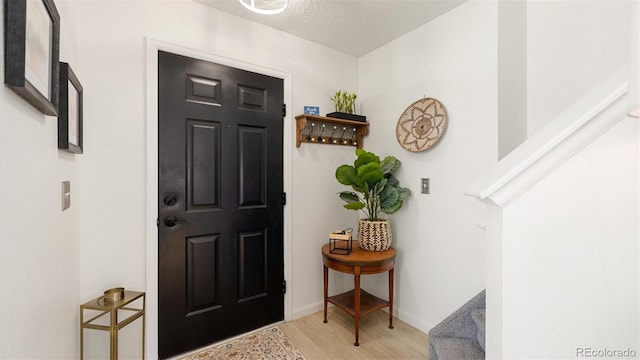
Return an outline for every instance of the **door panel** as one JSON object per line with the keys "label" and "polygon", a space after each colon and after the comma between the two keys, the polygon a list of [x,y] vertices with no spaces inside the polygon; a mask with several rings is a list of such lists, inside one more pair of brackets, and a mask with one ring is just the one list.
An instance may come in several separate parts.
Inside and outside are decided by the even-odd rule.
{"label": "door panel", "polygon": [[255,207],[266,207],[267,176],[267,166],[266,157],[267,153],[265,147],[267,143],[266,138],[266,132],[264,128],[244,127],[240,127],[239,132],[239,152],[240,182],[239,187],[240,205],[242,208]]}
{"label": "door panel", "polygon": [[220,135],[221,131],[219,123],[209,123],[200,121],[188,120],[187,123],[187,178],[188,210],[219,208],[221,178],[220,163],[221,146]]}
{"label": "door panel", "polygon": [[267,288],[268,280],[265,276],[269,273],[266,267],[267,261],[267,248],[266,229],[265,231],[245,233],[240,235],[238,258],[239,260],[238,268],[239,272],[239,292],[238,297],[240,302],[251,300],[260,297],[267,296]]}
{"label": "door panel", "polygon": [[282,142],[283,128],[281,109],[283,101],[283,81],[279,79],[177,55],[159,52],[159,172],[158,176],[159,320],[159,357],[165,358],[284,319],[283,268]]}
{"label": "door panel", "polygon": [[218,282],[215,275],[220,273],[217,268],[218,264],[216,260],[218,240],[218,235],[206,235],[188,238],[187,245],[188,246],[187,253],[187,316],[196,315],[203,312],[213,310],[220,308],[217,293],[217,286]]}
{"label": "door panel", "polygon": [[244,85],[239,85],[237,89],[238,89],[239,108],[241,109],[265,112],[267,108],[267,93],[266,89],[257,88]]}

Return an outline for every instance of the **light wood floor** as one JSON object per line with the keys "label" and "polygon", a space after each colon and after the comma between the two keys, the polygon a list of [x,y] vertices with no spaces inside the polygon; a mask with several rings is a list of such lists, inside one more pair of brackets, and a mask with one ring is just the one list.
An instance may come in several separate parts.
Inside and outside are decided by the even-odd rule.
{"label": "light wood floor", "polygon": [[354,323],[352,318],[340,309],[333,307],[328,310],[328,323],[323,323],[323,312],[321,311],[293,321],[278,325],[287,336],[305,356],[309,360],[316,360],[335,359],[339,360],[374,359],[428,359],[428,339],[426,334],[395,318],[393,321],[394,329],[388,329],[388,313],[383,311],[377,311],[362,318],[360,324],[359,347],[354,346]]}

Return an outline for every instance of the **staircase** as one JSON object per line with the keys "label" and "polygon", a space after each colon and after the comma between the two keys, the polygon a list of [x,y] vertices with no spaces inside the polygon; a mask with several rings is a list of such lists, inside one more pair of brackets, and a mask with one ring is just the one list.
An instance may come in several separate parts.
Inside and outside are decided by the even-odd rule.
{"label": "staircase", "polygon": [[472,360],[485,358],[485,290],[483,290],[451,315],[444,320],[429,331],[429,338],[430,358],[434,360]]}
{"label": "staircase", "polygon": [[[621,68],[569,107],[500,161],[495,167],[469,187],[465,193],[487,204],[486,232],[487,254],[487,280],[485,286],[490,295],[486,302],[487,313],[485,350],[487,357],[499,359],[526,358],[544,359],[575,358],[585,349],[637,349],[640,344],[640,327],[637,321],[640,310],[638,299],[639,206],[638,185],[640,170],[639,123],[627,116],[629,110],[638,108],[637,96],[630,96],[627,70]],[[443,358],[434,342],[434,359]]]}

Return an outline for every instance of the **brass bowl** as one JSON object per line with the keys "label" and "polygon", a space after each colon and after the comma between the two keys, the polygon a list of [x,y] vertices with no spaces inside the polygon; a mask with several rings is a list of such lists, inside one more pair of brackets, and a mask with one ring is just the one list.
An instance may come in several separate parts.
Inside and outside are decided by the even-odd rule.
{"label": "brass bowl", "polygon": [[113,303],[121,300],[124,299],[124,288],[122,287],[118,287],[116,288],[109,289],[105,291],[104,292],[104,302],[107,303]]}

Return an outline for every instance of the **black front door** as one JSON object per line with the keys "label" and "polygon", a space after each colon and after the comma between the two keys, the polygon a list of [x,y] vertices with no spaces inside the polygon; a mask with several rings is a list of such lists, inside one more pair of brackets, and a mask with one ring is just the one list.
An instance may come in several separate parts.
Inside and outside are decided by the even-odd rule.
{"label": "black front door", "polygon": [[182,56],[159,52],[159,150],[158,199],[159,299],[159,357],[165,358],[284,319],[283,268],[283,139],[283,80],[272,77]]}

